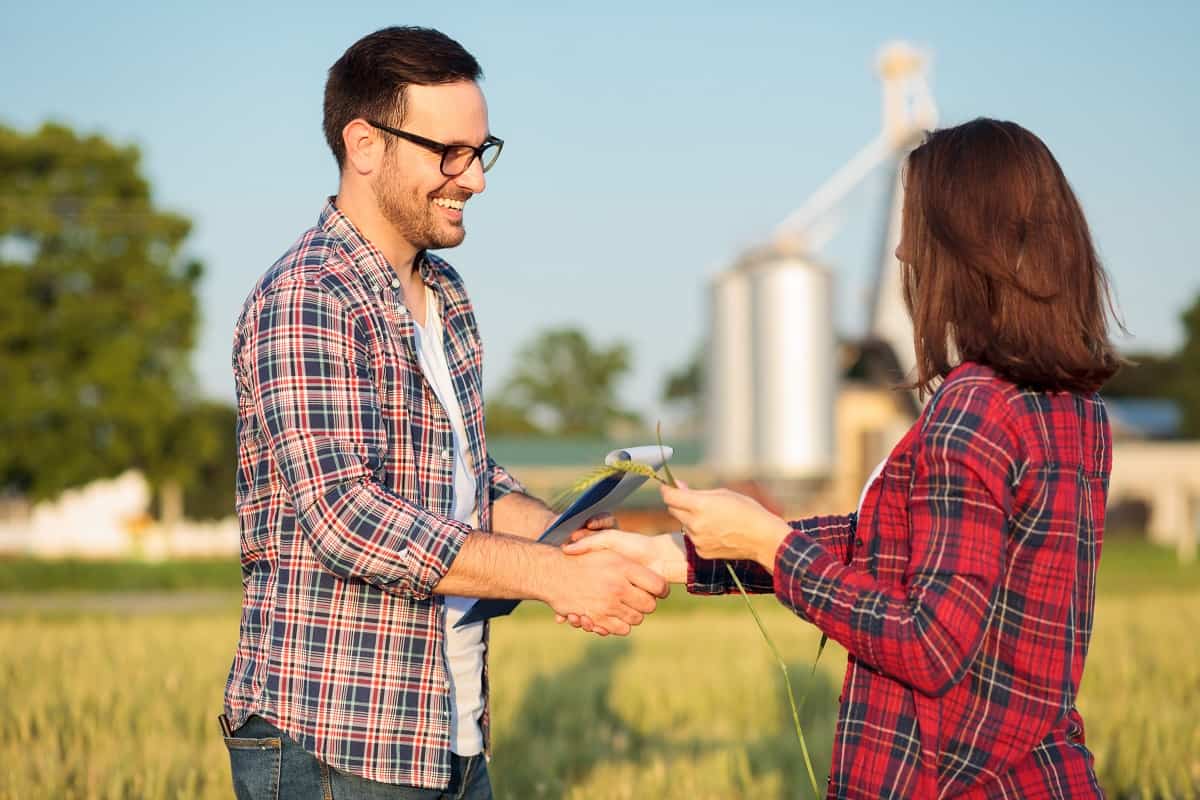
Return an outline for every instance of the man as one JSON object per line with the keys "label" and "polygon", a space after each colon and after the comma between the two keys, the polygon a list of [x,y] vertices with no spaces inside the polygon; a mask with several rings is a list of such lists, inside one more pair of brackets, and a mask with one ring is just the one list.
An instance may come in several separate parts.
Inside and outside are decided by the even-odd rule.
{"label": "man", "polygon": [[472,308],[458,273],[428,250],[455,246],[464,239],[464,206],[485,187],[484,171],[494,163],[503,143],[491,136],[477,61],[457,43],[435,30],[389,27],[357,41],[330,69],[325,93],[324,131],[341,171],[339,189],[313,227],[265,274],[247,300],[235,332],[234,367],[239,409],[238,505],[245,595],[240,637],[226,691],[223,723],[238,797],[491,797],[483,754],[487,739],[486,623],[454,628],[467,602],[454,596],[538,598],[559,613],[587,616],[600,631],[627,634],[668,590],[663,578],[609,552],[577,559],[532,541],[555,516],[487,455],[483,426],[480,343]]}

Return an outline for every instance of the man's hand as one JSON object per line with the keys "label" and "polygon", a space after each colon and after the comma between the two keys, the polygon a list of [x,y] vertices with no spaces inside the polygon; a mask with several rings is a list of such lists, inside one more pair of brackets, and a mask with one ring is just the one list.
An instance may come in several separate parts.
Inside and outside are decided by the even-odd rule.
{"label": "man's hand", "polygon": [[662,576],[635,562],[608,550],[598,550],[566,558],[544,600],[561,617],[569,618],[573,615],[581,621],[580,626],[599,635],[626,635],[656,608],[657,600],[669,596],[669,584]]}
{"label": "man's hand", "polygon": [[612,514],[607,512],[603,512],[588,519],[583,526],[572,533],[568,539],[570,543],[576,542],[595,533],[595,532],[620,528],[616,517]]}
{"label": "man's hand", "polygon": [[573,542],[588,535],[593,532],[619,528],[618,520],[612,513],[606,512],[601,512],[591,517],[585,522],[583,526],[571,534],[569,541]]}
{"label": "man's hand", "polygon": [[[589,552],[611,551],[639,564],[664,577],[669,583],[685,583],[687,579],[687,562],[682,533],[655,535],[645,535],[617,530],[593,532],[563,546],[563,551],[572,556],[579,556]],[[603,635],[603,628],[584,615],[570,613],[565,615],[556,614],[556,622],[568,621],[573,627],[580,628]]]}

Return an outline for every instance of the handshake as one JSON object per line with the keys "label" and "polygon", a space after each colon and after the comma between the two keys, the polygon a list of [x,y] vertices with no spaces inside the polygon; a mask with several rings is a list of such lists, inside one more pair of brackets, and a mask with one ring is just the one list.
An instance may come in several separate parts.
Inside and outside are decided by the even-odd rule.
{"label": "handshake", "polygon": [[687,583],[688,562],[684,536],[690,538],[698,556],[713,559],[752,559],[771,571],[780,542],[792,531],[786,522],[749,497],[724,489],[705,491],[692,490],[681,484],[679,489],[663,485],[660,489],[669,513],[683,525],[683,532],[649,535],[618,530],[614,516],[606,513],[592,518],[561,547],[567,561],[543,599],[556,611],[556,620],[598,635],[626,635],[656,609],[657,601],[668,596],[671,583]]}

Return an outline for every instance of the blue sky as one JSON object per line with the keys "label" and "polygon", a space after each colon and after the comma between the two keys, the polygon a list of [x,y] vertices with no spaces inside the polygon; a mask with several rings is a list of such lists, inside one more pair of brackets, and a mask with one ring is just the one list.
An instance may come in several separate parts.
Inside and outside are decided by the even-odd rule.
{"label": "blue sky", "polygon": [[[607,3],[603,7],[563,4],[165,4],[41,4],[6,10],[0,44],[0,122],[26,130],[52,119],[140,146],[158,202],[195,220],[189,249],[207,265],[202,294],[204,324],[193,367],[205,393],[230,398],[229,345],[233,320],[254,281],[316,217],[325,196],[336,191],[336,171],[320,132],[324,72],[349,44],[365,33],[390,24],[430,24],[457,38],[483,63],[493,131],[507,142],[485,194],[472,203],[466,244],[444,254],[462,271],[477,307],[487,355],[484,384],[496,388],[510,370],[518,346],[549,325],[579,325],[599,342],[627,341],[635,350],[635,371],[622,388],[628,402],[653,415],[664,374],[684,363],[703,337],[706,280],[746,246],[754,244],[878,131],[880,94],[871,65],[880,44],[902,38],[933,52],[933,88],[944,125],[983,115],[1013,119],[1038,133],[1054,151],[1081,197],[1132,337],[1119,340],[1126,349],[1168,349],[1180,343],[1178,315],[1200,291],[1200,156],[1194,143],[1200,123],[1200,4],[1016,3],[777,4]],[[836,273],[839,328],[851,335],[862,326],[884,181],[880,175],[847,202],[847,223],[822,255]]]}

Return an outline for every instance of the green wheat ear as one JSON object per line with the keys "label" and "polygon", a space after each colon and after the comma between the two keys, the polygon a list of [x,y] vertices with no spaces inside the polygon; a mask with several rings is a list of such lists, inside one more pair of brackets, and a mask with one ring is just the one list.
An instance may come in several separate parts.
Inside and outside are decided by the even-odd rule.
{"label": "green wheat ear", "polygon": [[551,506],[553,510],[560,513],[565,510],[576,496],[586,491],[598,483],[617,474],[632,473],[656,480],[662,481],[661,477],[649,466],[640,462],[625,461],[614,464],[602,466],[590,472],[555,498]]}
{"label": "green wheat ear", "polygon": [[656,480],[661,482],[663,480],[653,468],[646,464],[638,462],[628,461],[622,461],[610,466],[613,471],[617,472],[638,474],[650,479]]}
{"label": "green wheat ear", "polygon": [[575,497],[603,480],[618,473],[612,467],[605,465],[589,472],[558,495],[551,504],[551,508],[558,513],[565,511]]}

